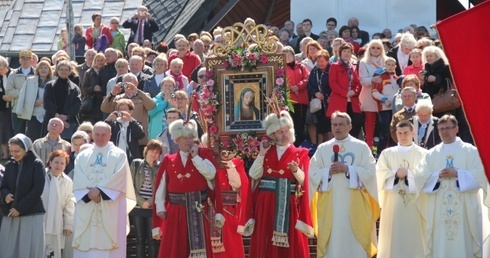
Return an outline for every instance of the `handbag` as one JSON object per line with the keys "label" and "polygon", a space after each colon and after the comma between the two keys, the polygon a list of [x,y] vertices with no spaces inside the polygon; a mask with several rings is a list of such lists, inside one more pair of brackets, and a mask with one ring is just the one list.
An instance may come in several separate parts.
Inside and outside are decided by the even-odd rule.
{"label": "handbag", "polygon": [[[315,113],[321,110],[322,108],[322,100],[319,99],[315,97],[311,99],[309,109],[310,107],[310,113]],[[316,74],[317,79],[318,87],[319,92],[322,93],[321,88],[321,80],[323,76],[323,71],[320,79],[318,76],[318,70]]]}
{"label": "handbag", "polygon": [[317,98],[312,98],[314,99],[311,99],[309,108],[311,113],[315,113],[319,111],[320,109],[321,111],[322,105],[321,100]]}
{"label": "handbag", "polygon": [[84,114],[89,113],[92,111],[94,105],[94,101],[95,97],[94,95],[87,95],[83,100],[80,107],[80,113]]}
{"label": "handbag", "polygon": [[454,110],[460,107],[460,102],[458,94],[454,86],[448,78],[446,78],[447,84],[449,86],[446,91],[442,92],[442,88],[439,92],[440,93],[435,94],[432,100],[433,108],[433,113],[441,113],[449,111]]}

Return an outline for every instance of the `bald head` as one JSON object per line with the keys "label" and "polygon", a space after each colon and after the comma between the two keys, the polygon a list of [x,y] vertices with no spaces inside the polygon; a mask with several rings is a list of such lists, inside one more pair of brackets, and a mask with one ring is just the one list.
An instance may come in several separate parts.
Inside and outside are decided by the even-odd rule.
{"label": "bald head", "polygon": [[93,139],[96,146],[101,148],[107,145],[111,137],[111,128],[107,123],[103,122],[98,122],[94,125],[93,134]]}

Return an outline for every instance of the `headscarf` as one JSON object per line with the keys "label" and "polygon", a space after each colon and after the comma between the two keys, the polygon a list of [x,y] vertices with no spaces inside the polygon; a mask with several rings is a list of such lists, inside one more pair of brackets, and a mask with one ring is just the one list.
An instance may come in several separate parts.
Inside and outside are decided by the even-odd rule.
{"label": "headscarf", "polygon": [[23,146],[20,146],[26,151],[32,150],[32,142],[30,138],[23,134],[19,133],[13,137],[11,138],[15,138],[19,140],[23,143]]}

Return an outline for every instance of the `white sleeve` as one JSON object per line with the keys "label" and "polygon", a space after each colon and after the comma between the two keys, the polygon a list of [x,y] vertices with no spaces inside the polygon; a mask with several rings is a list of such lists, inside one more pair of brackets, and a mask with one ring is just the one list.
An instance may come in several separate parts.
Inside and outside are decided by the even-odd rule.
{"label": "white sleeve", "polygon": [[460,192],[464,192],[477,190],[481,187],[480,186],[473,176],[469,171],[465,170],[457,170],[458,176],[459,188]]}
{"label": "white sleeve", "polygon": [[76,203],[77,202],[81,201],[84,196],[88,194],[89,190],[87,189],[83,189],[81,190],[75,190],[74,193],[76,199]]}
{"label": "white sleeve", "polygon": [[161,179],[159,186],[155,193],[154,203],[155,203],[156,208],[156,212],[165,212],[165,205],[166,187],[166,183],[165,174],[164,174]]}
{"label": "white sleeve", "polygon": [[354,166],[348,166],[349,175],[349,188],[353,189],[357,189],[361,187],[363,185]]}
{"label": "white sleeve", "polygon": [[406,192],[412,194],[414,194],[418,192],[418,189],[415,182],[415,178],[413,173],[412,170],[408,169],[408,171],[407,178],[404,180],[408,180],[408,187],[406,187]]}
{"label": "white sleeve", "polygon": [[322,175],[320,183],[318,187],[318,191],[321,192],[326,192],[330,191],[331,185],[330,183],[331,177],[329,173],[329,168],[325,168],[323,172],[322,171]]}
{"label": "white sleeve", "polygon": [[261,178],[263,174],[263,170],[264,156],[258,155],[253,164],[249,170],[249,173],[250,177],[256,180],[260,179]]}
{"label": "white sleeve", "polygon": [[299,168],[298,168],[296,172],[291,174],[293,174],[293,175],[300,185],[304,185],[304,181],[305,175],[304,171]]}
{"label": "white sleeve", "polygon": [[439,172],[441,171],[434,171],[428,179],[423,188],[423,191],[426,193],[433,193],[437,192],[438,189],[434,190],[435,185],[438,183],[439,179]]}
{"label": "white sleeve", "polygon": [[194,165],[197,169],[208,181],[213,180],[216,174],[216,168],[212,163],[210,160],[201,158],[199,155],[197,155],[191,159]]}
{"label": "white sleeve", "polygon": [[396,173],[398,169],[392,169],[391,172],[395,175],[391,177],[387,178],[384,184],[384,190],[391,191],[395,190],[394,189],[394,182],[396,177]]}

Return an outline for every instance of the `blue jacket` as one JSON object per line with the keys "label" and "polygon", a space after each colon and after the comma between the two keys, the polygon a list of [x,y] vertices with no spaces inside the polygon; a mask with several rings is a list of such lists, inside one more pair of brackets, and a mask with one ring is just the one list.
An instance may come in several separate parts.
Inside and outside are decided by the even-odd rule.
{"label": "blue jacket", "polygon": [[168,102],[164,100],[163,92],[159,92],[153,99],[156,103],[155,108],[149,111],[148,112],[150,118],[150,122],[148,127],[149,132],[148,139],[156,139],[159,134],[162,133],[164,129],[168,127],[168,125],[164,116],[166,117],[165,111],[173,107]]}

